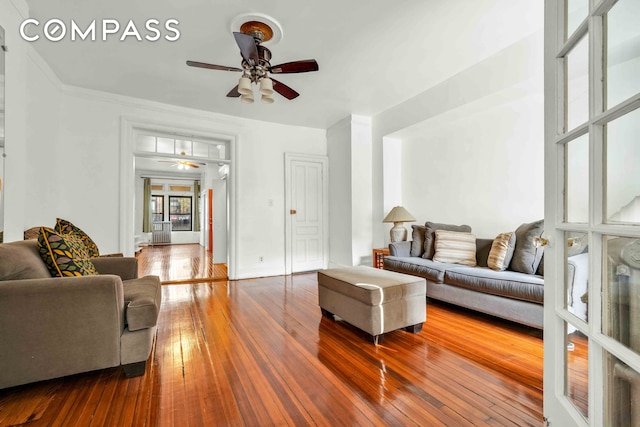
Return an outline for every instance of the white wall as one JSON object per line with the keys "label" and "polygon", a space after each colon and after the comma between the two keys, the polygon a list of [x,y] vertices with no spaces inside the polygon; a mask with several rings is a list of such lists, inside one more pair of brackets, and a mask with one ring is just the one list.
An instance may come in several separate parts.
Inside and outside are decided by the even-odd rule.
{"label": "white wall", "polygon": [[40,185],[40,183],[32,179],[24,167],[27,160],[27,150],[25,142],[27,138],[27,127],[28,103],[25,94],[27,92],[29,45],[21,39],[17,30],[20,24],[28,15],[28,9],[24,0],[5,0],[0,3],[0,24],[5,30],[6,44],[9,50],[5,57],[5,152],[6,156],[2,191],[4,196],[4,241],[22,240],[25,221],[24,205],[27,199],[27,192],[32,185]]}
{"label": "white wall", "polygon": [[543,64],[542,31],[514,43],[496,54],[407,101],[374,117],[374,159],[373,239],[376,247],[388,243],[388,229],[381,223],[393,195],[384,194],[383,177],[395,172],[383,170],[383,138],[388,137],[402,140],[401,184],[403,204],[421,224],[427,221],[470,224],[478,236],[487,237],[513,229],[522,223],[542,218],[544,205],[543,150],[543,99],[542,94]]}
{"label": "white wall", "polygon": [[371,264],[372,245],[371,232],[372,178],[372,155],[371,122],[370,118],[353,115],[330,127],[327,132],[327,139],[329,162],[329,225],[330,265],[348,265]]}

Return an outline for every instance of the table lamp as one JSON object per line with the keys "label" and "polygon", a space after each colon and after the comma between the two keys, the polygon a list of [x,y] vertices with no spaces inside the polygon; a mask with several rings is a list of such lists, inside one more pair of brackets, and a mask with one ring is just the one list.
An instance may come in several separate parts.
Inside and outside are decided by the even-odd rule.
{"label": "table lamp", "polygon": [[397,206],[390,211],[384,219],[383,222],[388,223],[392,222],[394,225],[390,231],[391,242],[407,241],[407,234],[407,229],[403,226],[403,222],[412,222],[416,221],[414,217],[403,207]]}

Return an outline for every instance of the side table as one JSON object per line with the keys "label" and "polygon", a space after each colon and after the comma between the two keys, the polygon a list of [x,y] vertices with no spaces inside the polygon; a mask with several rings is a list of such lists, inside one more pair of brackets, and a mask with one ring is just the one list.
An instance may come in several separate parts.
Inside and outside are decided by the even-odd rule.
{"label": "side table", "polygon": [[390,254],[389,249],[387,248],[374,248],[373,251],[373,266],[376,268],[383,269],[384,260],[384,256]]}

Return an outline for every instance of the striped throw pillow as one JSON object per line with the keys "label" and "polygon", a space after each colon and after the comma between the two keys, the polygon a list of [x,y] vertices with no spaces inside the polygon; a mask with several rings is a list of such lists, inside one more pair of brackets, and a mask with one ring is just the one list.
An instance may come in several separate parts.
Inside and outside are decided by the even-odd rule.
{"label": "striped throw pillow", "polygon": [[516,240],[516,236],[514,232],[500,233],[493,241],[487,260],[487,266],[491,269],[498,271],[506,270],[510,262],[514,252]]}
{"label": "striped throw pillow", "polygon": [[447,263],[461,264],[471,266],[476,266],[476,238],[474,234],[467,232],[460,232],[441,230],[435,230],[435,253],[433,257],[433,261]]}

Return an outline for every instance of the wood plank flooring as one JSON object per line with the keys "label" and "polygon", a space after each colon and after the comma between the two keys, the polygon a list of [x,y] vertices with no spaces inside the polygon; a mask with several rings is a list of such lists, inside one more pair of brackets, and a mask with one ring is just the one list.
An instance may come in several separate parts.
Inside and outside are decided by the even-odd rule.
{"label": "wood plank flooring", "polygon": [[158,275],[163,284],[180,283],[193,283],[228,279],[226,264],[213,264],[213,254],[198,244],[174,244],[172,245],[164,245],[146,246],[137,256],[139,264],[139,275]]}
{"label": "wood plank flooring", "polygon": [[399,331],[387,334],[383,343],[376,347],[365,339],[365,334],[343,322],[322,318],[317,302],[317,285],[315,273],[245,280],[163,285],[163,301],[155,347],[144,376],[126,380],[120,367],[27,385],[0,391],[0,425],[51,426],[282,426],[354,426],[365,425],[416,426],[454,426],[475,425],[540,426],[542,421],[542,368],[543,346],[539,331],[429,300],[426,324],[417,335]]}

